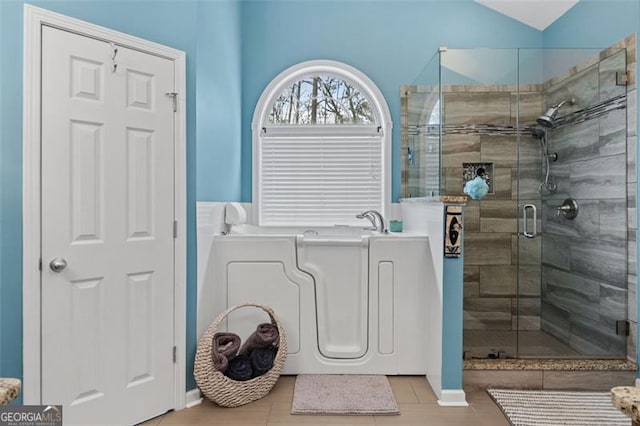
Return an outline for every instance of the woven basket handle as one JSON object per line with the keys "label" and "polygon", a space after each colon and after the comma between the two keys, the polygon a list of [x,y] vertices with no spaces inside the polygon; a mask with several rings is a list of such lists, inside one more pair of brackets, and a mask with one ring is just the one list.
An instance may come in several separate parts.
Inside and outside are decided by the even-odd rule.
{"label": "woven basket handle", "polygon": [[261,305],[253,303],[245,303],[243,304],[237,305],[230,307],[221,313],[211,325],[210,328],[218,329],[218,327],[230,313],[240,308],[250,306],[262,309],[264,311],[269,315],[273,323],[277,324],[277,320],[274,312],[271,307]]}

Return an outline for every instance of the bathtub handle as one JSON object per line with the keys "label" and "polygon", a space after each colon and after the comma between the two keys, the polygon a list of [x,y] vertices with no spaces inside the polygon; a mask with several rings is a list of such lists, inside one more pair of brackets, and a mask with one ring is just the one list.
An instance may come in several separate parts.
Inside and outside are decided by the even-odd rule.
{"label": "bathtub handle", "polygon": [[325,246],[334,246],[338,245],[347,246],[353,246],[366,245],[368,238],[366,237],[340,238],[332,238],[328,237],[307,239],[303,237],[300,242],[306,245]]}

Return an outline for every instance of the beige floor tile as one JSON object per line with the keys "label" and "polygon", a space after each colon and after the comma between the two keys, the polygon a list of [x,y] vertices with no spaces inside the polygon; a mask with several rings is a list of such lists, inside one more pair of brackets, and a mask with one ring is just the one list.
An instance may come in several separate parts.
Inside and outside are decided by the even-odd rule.
{"label": "beige floor tile", "polygon": [[437,404],[437,398],[427,381],[426,377],[422,376],[411,376],[409,380],[419,403],[424,404]]}
{"label": "beige floor tile", "polygon": [[181,425],[198,424],[221,425],[266,425],[269,414],[271,410],[271,402],[260,400],[243,406],[232,408],[228,408],[220,407],[209,401],[204,400],[203,403],[194,407],[166,414],[161,421],[159,425]]}
{"label": "beige floor tile", "polygon": [[440,426],[475,425],[479,417],[475,413],[470,407],[442,407],[437,405],[427,404],[399,404],[400,412],[400,416],[375,416],[375,425],[419,425]]}
{"label": "beige floor tile", "polygon": [[[354,416],[350,416],[349,418],[345,419],[335,419],[336,423],[331,422],[327,422],[323,420],[315,420],[311,419],[308,421],[306,420],[303,422],[298,423],[294,422],[286,422],[282,423],[272,422],[267,423],[267,426],[290,426],[294,425],[299,424],[306,426],[325,426],[329,425],[334,426],[344,426],[361,425],[364,423],[355,423]],[[374,426],[373,420],[372,418],[372,423],[365,423],[365,425]]]}
{"label": "beige floor tile", "polygon": [[411,383],[411,376],[390,376],[388,377],[395,399],[398,404],[405,403],[420,403]]}
{"label": "beige floor tile", "polygon": [[258,422],[260,423],[241,421],[231,421],[225,418],[220,419],[212,417],[210,418],[205,418],[193,420],[191,419],[182,420],[180,421],[176,420],[170,423],[161,422],[158,426],[189,426],[194,425],[198,426],[202,425],[221,426],[229,425],[232,426],[265,426],[268,424],[265,422]]}
{"label": "beige floor tile", "polygon": [[150,419],[142,423],[139,423],[138,426],[157,426],[161,421],[164,417],[164,415],[162,415],[151,419]]}
{"label": "beige floor tile", "polygon": [[472,405],[476,403],[492,403],[493,405],[493,400],[485,390],[474,390],[470,391],[466,391],[465,394],[467,402]]}
{"label": "beige floor tile", "polygon": [[286,424],[290,425],[294,424],[309,425],[319,424],[324,425],[375,425],[373,416],[344,416],[334,415],[330,416],[314,415],[294,415],[290,414],[291,408],[291,401],[286,403],[274,402],[268,419],[268,425],[271,426],[279,424]]}
{"label": "beige floor tile", "polygon": [[477,415],[482,416],[488,416],[503,415],[500,409],[495,403],[491,401],[481,402],[471,403],[470,406]]}
{"label": "beige floor tile", "polygon": [[508,422],[484,390],[467,391],[468,407],[440,407],[435,396],[424,376],[390,376],[389,380],[402,414],[394,416],[334,416],[290,415],[295,376],[282,376],[269,394],[265,397],[250,404],[235,408],[222,408],[207,400],[201,404],[192,408],[170,413],[146,422],[144,426],[198,425],[286,426],[294,425],[315,426],[340,425],[345,426],[372,425],[461,426],[508,426]]}
{"label": "beige floor tile", "polygon": [[477,426],[510,426],[509,422],[504,415],[500,414],[499,415],[479,416]]}
{"label": "beige floor tile", "polygon": [[266,396],[261,399],[262,400],[273,402],[292,402],[294,387],[296,376],[281,376],[270,392]]}
{"label": "beige floor tile", "polygon": [[405,404],[399,403],[400,416],[379,416],[375,417],[375,425],[395,425],[418,424],[426,421],[428,413],[431,411],[421,404]]}

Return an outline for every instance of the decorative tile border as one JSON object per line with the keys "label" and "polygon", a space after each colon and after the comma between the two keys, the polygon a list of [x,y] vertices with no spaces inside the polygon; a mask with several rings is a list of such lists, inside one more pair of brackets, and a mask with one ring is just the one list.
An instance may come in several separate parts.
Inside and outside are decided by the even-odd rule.
{"label": "decorative tile border", "polygon": [[627,107],[627,93],[621,95],[600,103],[588,107],[567,115],[559,117],[555,121],[556,125],[553,129],[557,129],[567,125],[571,125],[580,123],[597,118],[610,112],[615,110],[624,109]]}
{"label": "decorative tile border", "polygon": [[[505,125],[479,124],[455,125],[446,125],[445,123],[442,127],[442,135],[497,135],[508,136],[531,135],[538,126],[535,124],[529,124],[521,126]],[[619,96],[560,117],[555,120],[556,125],[554,130],[567,125],[573,125],[597,118],[615,110],[625,109],[627,106],[627,95],[625,94]],[[408,126],[407,133],[412,136],[422,135],[437,137],[440,131],[440,125],[428,124],[430,125],[414,125]]]}

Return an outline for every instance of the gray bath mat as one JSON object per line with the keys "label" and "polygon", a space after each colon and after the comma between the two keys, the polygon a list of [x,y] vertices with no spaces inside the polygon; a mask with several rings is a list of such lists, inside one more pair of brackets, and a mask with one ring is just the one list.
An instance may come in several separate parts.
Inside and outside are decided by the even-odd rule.
{"label": "gray bath mat", "polygon": [[299,375],[296,379],[291,414],[300,414],[345,415],[388,415],[399,414],[399,410],[389,383],[386,376],[374,375]]}
{"label": "gray bath mat", "polygon": [[610,392],[555,391],[488,389],[487,391],[504,413],[513,426],[557,426],[561,425],[604,426],[628,426],[632,423],[629,418],[613,407]]}

